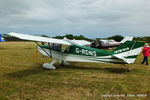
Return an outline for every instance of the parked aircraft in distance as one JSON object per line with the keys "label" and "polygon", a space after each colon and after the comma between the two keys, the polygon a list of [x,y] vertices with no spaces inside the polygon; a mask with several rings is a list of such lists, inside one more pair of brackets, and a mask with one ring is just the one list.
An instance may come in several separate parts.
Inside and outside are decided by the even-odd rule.
{"label": "parked aircraft in distance", "polygon": [[130,37],[129,36],[125,37],[122,41],[118,42],[117,42],[114,40],[96,40],[92,42],[90,46],[94,48],[104,49],[105,47],[105,49],[108,48],[117,47],[123,43],[127,41],[132,41],[133,37]]}
{"label": "parked aircraft in distance", "polygon": [[4,42],[5,40],[0,33],[0,42]]}

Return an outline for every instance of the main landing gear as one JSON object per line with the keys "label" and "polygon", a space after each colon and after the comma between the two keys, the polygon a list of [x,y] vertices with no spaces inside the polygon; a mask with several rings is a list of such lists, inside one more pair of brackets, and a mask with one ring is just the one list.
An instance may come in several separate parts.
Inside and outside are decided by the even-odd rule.
{"label": "main landing gear", "polygon": [[58,60],[54,59],[53,59],[51,63],[45,63],[43,64],[43,68],[48,69],[56,69],[56,67],[52,65]]}
{"label": "main landing gear", "polygon": [[[55,59],[53,59],[51,63],[45,63],[43,64],[43,68],[47,69],[51,69],[52,70],[57,68],[53,65],[55,64],[57,60]],[[59,62],[62,66],[66,65],[69,65],[69,63],[63,60],[60,60]]]}

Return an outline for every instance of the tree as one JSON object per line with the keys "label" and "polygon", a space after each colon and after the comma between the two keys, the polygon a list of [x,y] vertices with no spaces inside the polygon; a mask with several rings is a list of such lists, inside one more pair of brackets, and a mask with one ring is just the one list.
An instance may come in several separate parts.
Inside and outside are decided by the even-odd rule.
{"label": "tree", "polygon": [[69,34],[62,36],[57,36],[53,38],[62,39],[65,37],[68,39],[73,40],[71,39],[82,40],[90,40],[82,35],[78,36],[75,36],[71,34]]}
{"label": "tree", "polygon": [[67,39],[73,39],[75,37],[71,34],[69,34],[65,36]]}
{"label": "tree", "polygon": [[116,35],[114,36],[106,38],[108,39],[112,39],[116,41],[120,42],[124,37],[120,35]]}

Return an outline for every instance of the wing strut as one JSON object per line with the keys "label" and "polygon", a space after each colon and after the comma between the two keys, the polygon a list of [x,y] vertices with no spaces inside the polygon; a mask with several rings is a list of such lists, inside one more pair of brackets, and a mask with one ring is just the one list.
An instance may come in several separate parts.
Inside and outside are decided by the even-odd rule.
{"label": "wing strut", "polygon": [[50,47],[50,43],[48,42],[49,49],[51,57],[52,59],[52,55]]}
{"label": "wing strut", "polygon": [[[52,58],[52,55],[49,55],[52,53],[48,54],[36,41],[34,42],[45,52],[48,56]],[[50,48],[49,47],[49,49],[50,49]],[[51,52],[51,51],[50,50],[50,52]]]}

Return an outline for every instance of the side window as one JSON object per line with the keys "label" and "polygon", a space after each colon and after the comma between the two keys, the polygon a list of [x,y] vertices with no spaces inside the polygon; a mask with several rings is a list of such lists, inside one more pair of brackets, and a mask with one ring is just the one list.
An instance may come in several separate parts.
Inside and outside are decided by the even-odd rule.
{"label": "side window", "polygon": [[67,47],[64,53],[69,53],[70,49],[70,47]]}
{"label": "side window", "polygon": [[50,49],[54,50],[54,43],[50,43]]}
{"label": "side window", "polygon": [[62,45],[61,51],[65,53],[68,53],[70,49],[70,46],[66,45]]}
{"label": "side window", "polygon": [[66,45],[59,44],[51,43],[50,45],[50,49],[55,50],[53,51],[57,51],[67,53],[70,51],[70,46]]}

